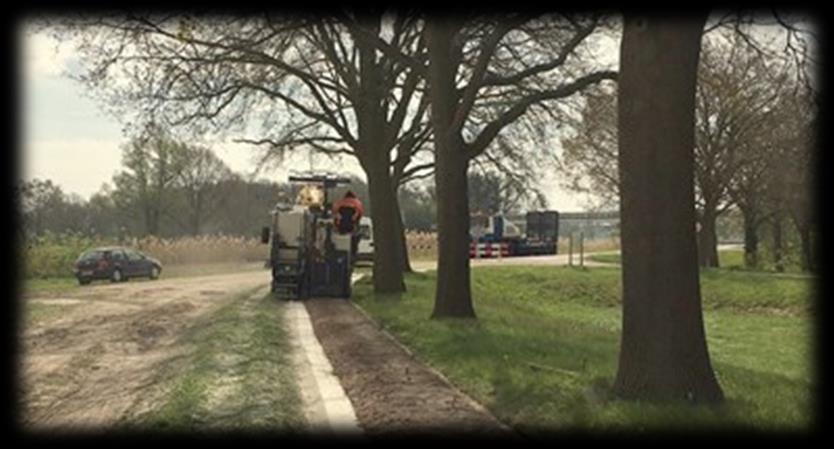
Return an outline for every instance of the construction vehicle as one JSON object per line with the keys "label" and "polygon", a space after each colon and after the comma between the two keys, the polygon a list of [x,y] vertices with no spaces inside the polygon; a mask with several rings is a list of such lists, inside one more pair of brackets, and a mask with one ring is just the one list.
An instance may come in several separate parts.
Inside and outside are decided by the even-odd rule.
{"label": "construction vehicle", "polygon": [[289,300],[316,297],[328,297],[349,298],[351,294],[351,279],[354,262],[351,241],[353,234],[340,234],[335,227],[328,196],[329,190],[341,184],[350,184],[350,179],[327,175],[310,175],[306,176],[290,176],[289,181],[293,183],[303,183],[295,203],[279,202],[272,211],[272,227],[262,229],[262,243],[271,243],[268,263],[272,271],[271,291],[277,298]]}
{"label": "construction vehicle", "polygon": [[526,214],[524,230],[501,215],[488,215],[476,214],[471,218],[470,235],[470,258],[491,257],[506,257],[536,255],[556,255],[559,230],[559,215],[557,211],[531,211]]}

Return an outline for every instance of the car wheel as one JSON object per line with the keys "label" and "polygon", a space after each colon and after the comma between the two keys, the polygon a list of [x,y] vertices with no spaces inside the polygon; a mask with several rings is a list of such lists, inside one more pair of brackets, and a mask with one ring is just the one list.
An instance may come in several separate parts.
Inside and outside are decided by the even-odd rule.
{"label": "car wheel", "polygon": [[159,268],[155,266],[153,266],[150,271],[150,273],[149,277],[153,280],[158,279],[160,272]]}
{"label": "car wheel", "polygon": [[115,269],[112,274],[111,277],[111,282],[123,282],[125,279],[120,269]]}
{"label": "car wheel", "polygon": [[91,283],[91,279],[87,278],[78,278],[78,281],[80,285],[87,285]]}

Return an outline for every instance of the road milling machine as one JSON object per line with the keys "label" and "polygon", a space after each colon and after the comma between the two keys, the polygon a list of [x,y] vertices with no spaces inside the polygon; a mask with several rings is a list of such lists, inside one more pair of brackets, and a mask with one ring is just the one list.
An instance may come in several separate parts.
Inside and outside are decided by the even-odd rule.
{"label": "road milling machine", "polygon": [[349,179],[329,175],[289,176],[289,182],[303,184],[293,205],[280,201],[271,213],[273,225],[262,229],[262,243],[270,243],[269,262],[272,273],[271,291],[277,298],[289,300],[322,297],[350,298],[351,292],[351,279],[355,256],[352,252],[351,240],[356,232],[344,234],[337,232],[328,197],[329,190],[341,184],[351,183]]}

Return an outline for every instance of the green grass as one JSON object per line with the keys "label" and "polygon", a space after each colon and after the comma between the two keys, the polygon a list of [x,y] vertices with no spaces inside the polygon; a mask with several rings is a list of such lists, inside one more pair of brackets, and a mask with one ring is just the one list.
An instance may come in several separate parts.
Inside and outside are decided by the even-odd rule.
{"label": "green grass", "polygon": [[767,429],[799,429],[810,424],[811,390],[810,346],[812,330],[808,312],[812,290],[807,280],[776,278],[763,281],[762,275],[736,272],[709,272],[703,278],[702,286],[706,328],[713,365],[728,400],[724,406],[717,408],[636,403],[611,399],[609,391],[616,369],[621,318],[620,297],[620,271],[616,268],[573,269],[568,267],[481,267],[472,269],[473,296],[478,320],[430,320],[434,291],[434,273],[407,275],[408,292],[398,299],[373,296],[369,278],[361,280],[354,289],[355,301],[427,363],[449,376],[450,380],[490,409],[498,418],[524,432],[551,429],[646,429],[675,426],[704,428],[746,426]]}
{"label": "green grass", "polygon": [[[720,269],[725,269],[742,271],[763,272],[777,274],[771,263],[763,263],[761,267],[755,268],[749,268],[745,266],[743,250],[730,249],[718,251]],[[603,254],[592,254],[587,256],[589,260],[602,263],[621,264],[621,257],[619,253],[605,253]],[[797,274],[802,273],[799,265],[795,262],[788,260],[785,267],[785,273],[792,274]],[[766,259],[768,255],[762,254],[760,258]]]}
{"label": "green grass", "polygon": [[291,350],[286,329],[282,325],[283,308],[270,294],[258,299],[247,299],[253,292],[248,292],[217,311],[183,334],[180,342],[193,348],[186,360],[162,369],[159,376],[167,386],[164,400],[150,412],[139,418],[140,424],[155,429],[182,431],[201,430],[239,430],[295,431],[306,426],[300,396],[289,354]]}
{"label": "green grass", "polygon": [[23,281],[22,289],[24,293],[40,293],[61,292],[73,290],[79,287],[78,281],[73,277],[61,277],[63,278],[31,279],[27,279]]}
{"label": "green grass", "polygon": [[586,256],[589,260],[602,263],[619,264],[620,262],[620,253],[603,253],[601,254],[591,254]]}

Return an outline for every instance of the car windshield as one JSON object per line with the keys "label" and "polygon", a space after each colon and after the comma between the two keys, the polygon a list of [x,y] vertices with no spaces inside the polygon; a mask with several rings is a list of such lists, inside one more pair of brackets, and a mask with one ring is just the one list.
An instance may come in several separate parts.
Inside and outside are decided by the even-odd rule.
{"label": "car windshield", "polygon": [[81,261],[95,260],[100,258],[103,252],[99,251],[88,251],[86,252],[85,252],[80,256],[78,260]]}

